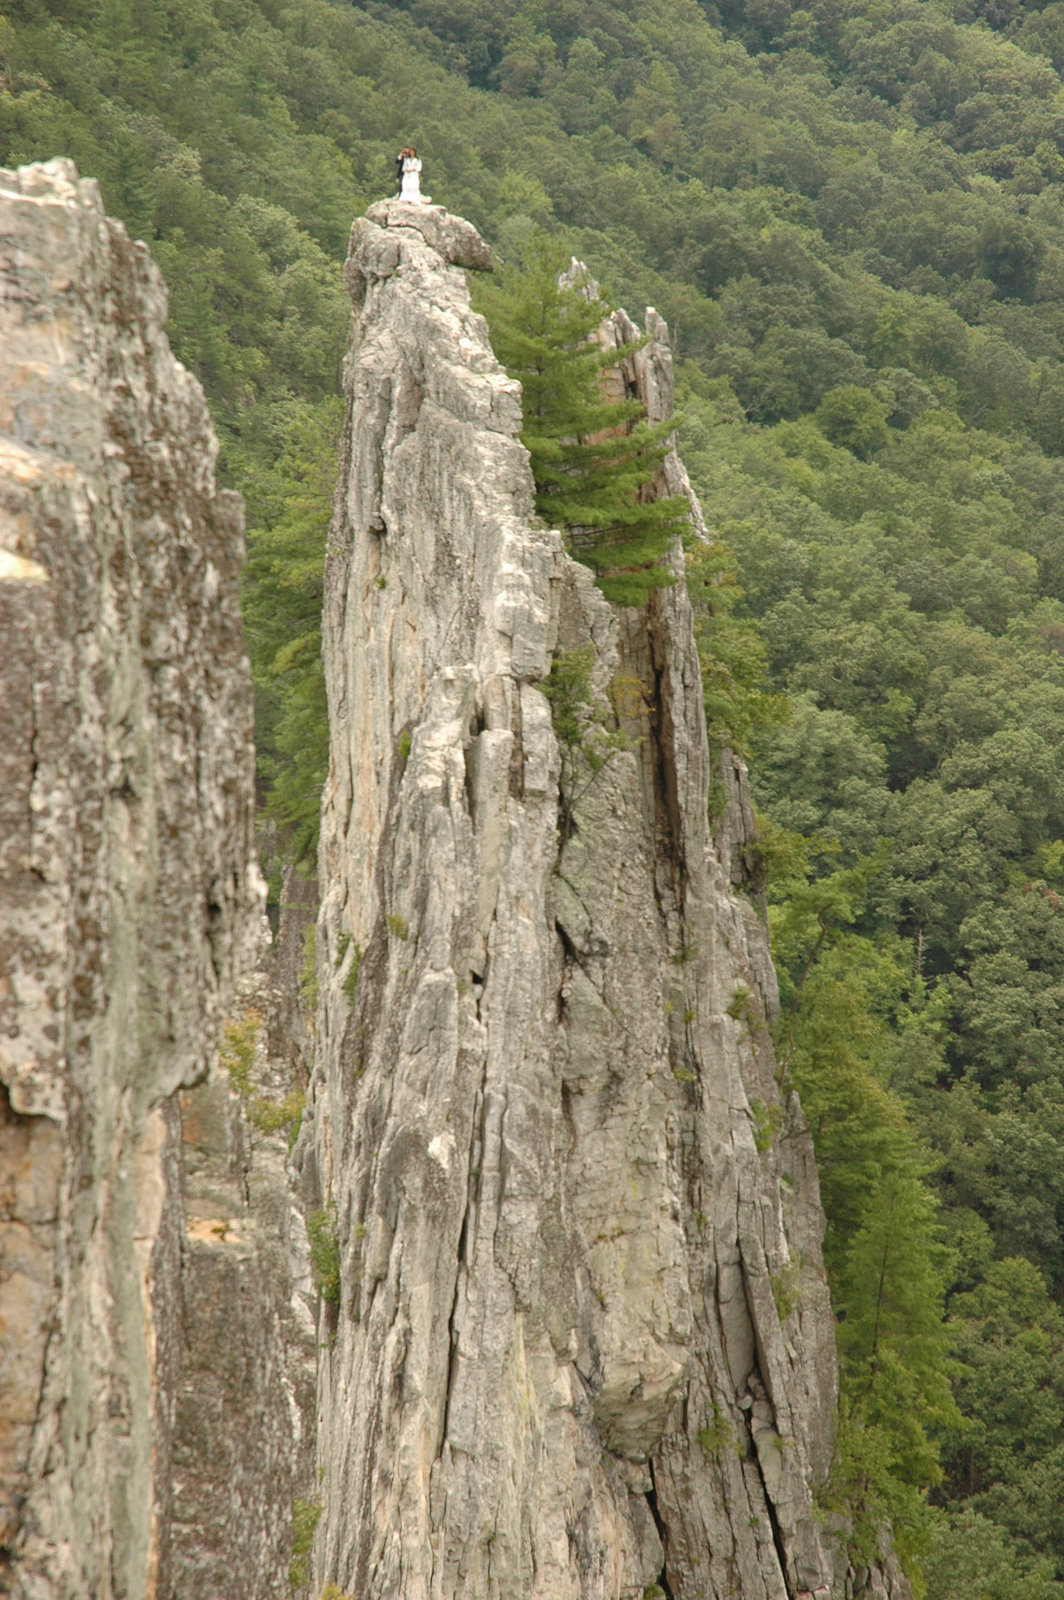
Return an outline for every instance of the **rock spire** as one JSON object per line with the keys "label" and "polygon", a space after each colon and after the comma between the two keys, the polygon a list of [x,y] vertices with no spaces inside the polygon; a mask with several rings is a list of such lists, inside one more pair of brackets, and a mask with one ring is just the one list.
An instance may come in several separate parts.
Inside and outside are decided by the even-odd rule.
{"label": "rock spire", "polygon": [[[346,274],[354,305],[346,378],[348,410],[327,567],[324,646],[333,742],[320,855],[318,1062],[303,1147],[308,1180],[335,1226],[342,1280],[339,1306],[324,1308],[319,1351],[319,1456],[323,1508],[315,1550],[315,1580],[354,1595],[409,1600],[630,1600],[651,1592],[680,1600],[807,1600],[841,1591],[813,1507],[831,1456],[836,1381],[832,1321],[820,1255],[822,1220],[812,1148],[796,1097],[780,1088],[768,1030],[778,1002],[764,925],[733,884],[744,837],[741,772],[716,839],[709,824],[710,768],[690,607],[682,582],[656,593],[646,611],[614,611],[553,532],[536,525],[517,386],[498,366],[460,268],[486,266],[484,246],[463,220],[387,202],[355,224]],[[664,323],[649,312],[646,345],[618,376],[656,418],[671,414],[671,367]],[[632,326],[619,314],[603,336],[623,343]],[[674,456],[668,489],[690,488]],[[567,743],[557,711],[567,693]]]}

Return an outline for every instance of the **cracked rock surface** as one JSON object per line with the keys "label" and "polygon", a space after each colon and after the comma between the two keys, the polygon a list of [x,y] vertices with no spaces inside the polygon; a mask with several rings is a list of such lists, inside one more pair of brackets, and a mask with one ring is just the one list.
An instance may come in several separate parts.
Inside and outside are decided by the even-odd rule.
{"label": "cracked rock surface", "polygon": [[[200,387],[173,357],[163,333],[166,290],[145,249],[105,216],[96,186],[62,161],[0,173],[0,1009],[0,1591],[40,1599],[218,1595],[220,1589],[177,1580],[174,1527],[207,1439],[190,1439],[182,1421],[181,1374],[196,1353],[199,1274],[182,1215],[180,1095],[205,1075],[262,912],[252,844],[251,692],[236,586],[244,547],[239,497],[214,488],[215,445]],[[228,1594],[280,1595],[288,1501],[263,1477],[230,1530],[230,1551],[271,1572],[254,1591],[237,1578]],[[278,1422],[253,1374],[238,1373],[233,1422],[253,1412],[252,1443],[289,1438],[286,1402]],[[250,1319],[261,1365],[270,1366],[268,1320],[246,1286],[219,1339],[233,1350]]]}
{"label": "cracked rock surface", "polygon": [[[487,265],[460,219],[390,202],[355,224],[346,274],[355,307],[345,379],[349,404],[328,560],[324,643],[332,738],[320,857],[317,1061],[301,1146],[306,1183],[337,1228],[341,1303],[321,1309],[318,1398],[322,1514],[314,1550],[314,1585],[379,1600],[631,1600],[660,1591],[673,1600],[797,1600],[853,1592],[854,1578],[825,1545],[812,1502],[830,1461],[836,1381],[832,1319],[820,1256],[822,1221],[811,1142],[796,1097],[779,1089],[767,1025],[778,1003],[764,925],[735,888],[748,817],[740,768],[730,765],[732,802],[715,841],[708,820],[710,768],[689,602],[682,582],[656,593],[646,610],[615,611],[553,533],[535,523],[518,388],[499,368],[459,267]],[[557,655],[580,651],[589,665],[585,740],[603,725],[627,737],[597,772],[556,737],[544,682]],[[664,323],[649,313],[647,346],[613,375],[658,418],[671,412],[671,367]],[[675,455],[662,475],[668,492],[690,492]],[[623,343],[631,326],[618,314],[602,336]]]}

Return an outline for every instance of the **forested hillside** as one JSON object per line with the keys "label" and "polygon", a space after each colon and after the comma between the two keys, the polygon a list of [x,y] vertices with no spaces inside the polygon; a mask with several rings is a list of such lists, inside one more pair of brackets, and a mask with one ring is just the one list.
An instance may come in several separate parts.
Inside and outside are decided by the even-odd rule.
{"label": "forested hillside", "polygon": [[864,1506],[864,1532],[885,1509],[932,1600],[1061,1600],[1064,1575],[1064,366],[1064,4],[919,0],[750,0],[716,6],[681,0],[416,0],[411,6],[298,0],[10,0],[0,21],[0,162],[71,155],[165,270],[175,349],[203,380],[223,439],[223,472],[248,497],[252,548],[247,613],[257,671],[264,790],[303,850],[314,832],[324,735],[317,623],[347,303],[338,275],[351,216],[392,190],[398,145],[416,141],[431,196],[471,219],[511,263],[539,229],[579,256],[632,312],[651,301],[669,319],[680,363],[683,452],[720,545],[691,567],[702,602],[707,702],[713,728],[750,754],[783,1005],[779,1047],[787,1082],[798,1084],[818,1142],[845,1381],[842,1447],[826,1503]]}

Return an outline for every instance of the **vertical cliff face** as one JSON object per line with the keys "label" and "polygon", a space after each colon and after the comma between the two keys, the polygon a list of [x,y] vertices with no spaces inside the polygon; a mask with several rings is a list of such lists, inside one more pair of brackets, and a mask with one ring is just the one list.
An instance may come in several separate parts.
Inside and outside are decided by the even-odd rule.
{"label": "vertical cliff face", "polygon": [[[223,1534],[248,1567],[227,1594],[282,1594],[289,1483],[270,1483],[270,1449],[290,1452],[287,1399],[268,1399],[271,1328],[256,1255],[234,1222],[242,1203],[230,1199],[220,1232],[185,1226],[182,1147],[221,1146],[216,1170],[228,1174],[225,1094],[211,1135],[201,1090],[188,1140],[182,1139],[182,1098],[206,1073],[261,916],[252,840],[251,690],[237,600],[243,521],[238,497],[214,489],[215,444],[199,386],[172,357],[162,332],[166,294],[146,252],[104,215],[96,188],[64,161],[0,176],[0,995],[0,1589],[38,1598],[220,1594],[217,1582],[184,1581]],[[238,1516],[216,1499],[201,1517],[195,1491],[219,1452],[245,1493]],[[213,1350],[251,1354],[265,1373],[240,1368],[208,1420],[196,1361],[224,1393]],[[259,1482],[250,1492],[230,1458],[257,1449]]]}
{"label": "vertical cliff face", "polygon": [[[355,226],[347,272],[355,309],[346,377],[349,407],[328,563],[324,636],[333,748],[322,833],[318,1052],[305,1170],[339,1245],[341,1302],[323,1306],[319,1350],[319,1454],[323,1501],[314,1578],[359,1596],[621,1599],[662,1591],[674,1600],[784,1600],[843,1591],[813,1514],[813,1493],[829,1466],[835,1387],[833,1331],[819,1248],[822,1224],[811,1144],[796,1099],[779,1084],[767,1028],[777,997],[764,927],[730,882],[743,828],[739,789],[718,845],[707,821],[710,770],[689,604],[682,583],[657,593],[645,612],[612,610],[555,534],[535,524],[517,387],[498,368],[460,269],[485,265],[484,247],[466,223],[438,212],[386,202]],[[620,377],[660,416],[669,414],[671,377],[663,324],[651,317],[649,345]],[[673,457],[669,488],[686,482]]]}

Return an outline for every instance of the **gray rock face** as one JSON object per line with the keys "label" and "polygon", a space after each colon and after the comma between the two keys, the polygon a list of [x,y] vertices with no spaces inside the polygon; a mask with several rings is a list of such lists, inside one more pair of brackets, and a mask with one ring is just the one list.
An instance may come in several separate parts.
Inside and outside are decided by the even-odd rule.
{"label": "gray rock face", "polygon": [[[498,367],[457,265],[476,258],[457,219],[416,220],[389,204],[355,225],[347,271],[355,308],[346,378],[349,407],[327,569],[325,651],[333,744],[320,856],[318,1059],[303,1140],[304,1170],[338,1236],[342,1299],[320,1311],[318,1402],[322,1509],[313,1578],[360,1599],[635,1600],[656,1585],[674,1600],[791,1600],[844,1592],[813,1515],[813,1493],[829,1467],[835,1387],[833,1327],[820,1256],[822,1221],[811,1143],[796,1098],[779,1085],[766,1024],[778,1005],[765,928],[731,884],[744,827],[740,774],[721,842],[708,825],[709,758],[688,598],[682,583],[657,593],[645,612],[613,610],[554,533],[535,525],[518,387]],[[621,376],[660,417],[672,407],[665,326],[652,314],[647,347]],[[582,733],[560,745],[551,716],[557,659],[587,679],[576,696]],[[670,491],[687,484],[675,457],[665,468]]]}
{"label": "gray rock face", "polygon": [[[272,1360],[261,1304],[237,1303],[238,1269],[205,1284],[183,1222],[180,1094],[205,1076],[262,912],[252,849],[251,695],[236,587],[243,548],[240,500],[214,488],[215,443],[199,386],[173,358],[164,336],[165,289],[146,252],[104,215],[97,189],[64,161],[0,174],[0,962],[0,1590],[41,1599],[216,1595],[222,1590],[176,1583],[174,1526],[190,1472],[214,1439],[190,1440],[180,1402],[208,1292],[229,1324],[222,1341],[235,1350],[250,1318],[261,1365]],[[285,1558],[288,1480],[281,1495],[248,1496],[229,1555],[273,1541],[272,1569]],[[254,1378],[240,1371],[232,1381],[256,1416],[252,1447],[271,1431]],[[253,1590],[234,1580],[227,1594],[282,1594],[274,1579]],[[282,1395],[283,1444],[290,1451],[287,1402]],[[174,1452],[186,1462],[175,1484]]]}

